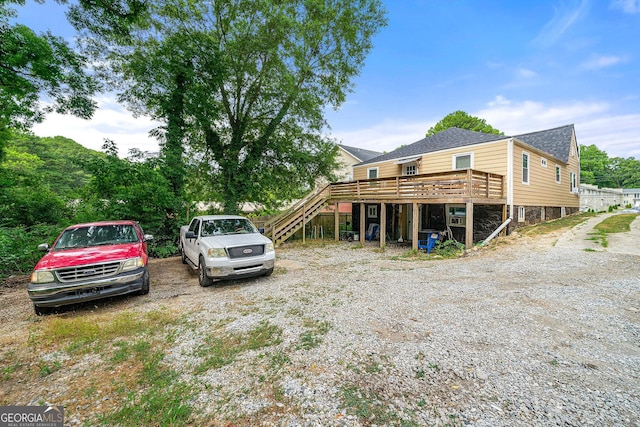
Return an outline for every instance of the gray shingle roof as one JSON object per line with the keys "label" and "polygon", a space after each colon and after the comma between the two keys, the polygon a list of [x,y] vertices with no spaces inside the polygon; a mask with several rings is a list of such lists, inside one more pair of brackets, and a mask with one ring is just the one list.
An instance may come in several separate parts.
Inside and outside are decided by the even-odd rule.
{"label": "gray shingle roof", "polygon": [[[510,136],[482,133],[453,127],[408,145],[400,147],[393,151],[363,161],[359,165],[381,162],[396,159],[400,159],[448,149],[463,147],[510,138]],[[515,138],[533,147],[549,154],[566,163],[569,157],[571,139],[574,129],[572,124],[556,128],[513,136]]]}
{"label": "gray shingle roof", "polygon": [[398,149],[361,163],[364,164],[420,155],[427,153],[473,145],[485,142],[495,141],[507,138],[503,135],[490,134],[462,129],[453,127],[455,128],[449,128],[434,135],[427,137],[412,144],[400,147]]}
{"label": "gray shingle roof", "polygon": [[339,146],[353,156],[359,161],[363,162],[379,156],[383,153],[380,152],[353,147],[348,146],[339,144]]}
{"label": "gray shingle roof", "polygon": [[574,132],[574,125],[572,124],[556,128],[518,135],[513,136],[517,139],[542,151],[550,154],[566,163],[569,159],[572,136]]}

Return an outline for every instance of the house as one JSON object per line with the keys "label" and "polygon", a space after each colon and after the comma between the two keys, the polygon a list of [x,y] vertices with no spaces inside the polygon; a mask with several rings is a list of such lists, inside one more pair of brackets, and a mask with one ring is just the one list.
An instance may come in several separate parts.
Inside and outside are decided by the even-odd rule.
{"label": "house", "polygon": [[336,176],[338,177],[338,181],[353,181],[353,166],[384,154],[379,152],[338,144],[338,163],[340,164],[340,168],[336,172]]}
{"label": "house", "polygon": [[640,188],[634,188],[632,189],[623,189],[623,200],[622,202],[623,206],[640,207]]}
{"label": "house", "polygon": [[606,211],[612,208],[616,208],[623,204],[623,189],[605,188],[599,188],[598,186],[589,184],[579,184],[580,204],[580,210],[583,211],[590,211],[589,210],[597,212]]}
{"label": "house", "polygon": [[[353,223],[362,239],[373,223],[380,225],[380,245],[384,247],[386,239],[411,241],[414,249],[418,249],[418,242],[434,231],[443,232],[470,247],[475,242],[481,241],[503,226],[508,232],[522,225],[561,217],[578,211],[580,207],[578,189],[580,165],[579,152],[573,124],[552,129],[512,136],[489,134],[456,128],[451,128],[379,156],[371,158],[353,166],[353,181],[331,183],[321,191],[309,196],[298,213],[291,212],[274,222],[275,230],[274,241],[281,242],[296,228],[296,214],[304,222],[314,215],[315,204],[353,203]],[[339,225],[336,218],[336,231]]]}

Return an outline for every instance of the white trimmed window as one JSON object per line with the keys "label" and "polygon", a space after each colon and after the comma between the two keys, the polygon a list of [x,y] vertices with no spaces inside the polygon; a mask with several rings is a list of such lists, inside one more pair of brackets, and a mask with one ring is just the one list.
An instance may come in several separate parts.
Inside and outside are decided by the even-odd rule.
{"label": "white trimmed window", "polygon": [[370,218],[377,218],[378,216],[378,206],[376,205],[368,205],[367,208],[367,217]]}
{"label": "white trimmed window", "polygon": [[524,222],[525,220],[526,214],[525,207],[523,206],[519,206],[518,209],[518,222]]}
{"label": "white trimmed window", "polygon": [[543,157],[541,157],[541,166],[546,168],[547,166],[547,159]]}
{"label": "white trimmed window", "polygon": [[577,194],[578,192],[577,180],[577,176],[574,172],[570,172],[570,192],[573,193]]}
{"label": "white trimmed window", "polygon": [[561,183],[561,169],[559,165],[556,165],[555,168],[555,178],[557,184]]}
{"label": "white trimmed window", "polygon": [[367,169],[367,173],[368,179],[377,179],[378,177],[378,167],[374,167],[376,168],[371,168]]}
{"label": "white trimmed window", "polygon": [[415,164],[407,164],[403,165],[404,173],[404,175],[416,175],[417,173],[417,165]]}
{"label": "white trimmed window", "polygon": [[473,153],[464,153],[460,154],[452,155],[452,169],[456,170],[469,169],[473,169]]}
{"label": "white trimmed window", "polygon": [[529,183],[529,160],[530,158],[529,153],[523,152],[522,155],[522,183],[528,185]]}

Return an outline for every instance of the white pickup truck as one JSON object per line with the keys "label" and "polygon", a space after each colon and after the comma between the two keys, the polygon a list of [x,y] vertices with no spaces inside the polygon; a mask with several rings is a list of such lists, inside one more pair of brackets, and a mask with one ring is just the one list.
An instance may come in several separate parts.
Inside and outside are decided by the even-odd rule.
{"label": "white pickup truck", "polygon": [[201,287],[210,286],[214,280],[222,280],[264,275],[269,276],[273,272],[275,259],[274,245],[271,240],[260,233],[250,220],[241,216],[229,215],[208,215],[194,217],[188,226],[182,226],[180,230],[180,247],[183,263],[191,265],[194,269],[198,269],[199,283]]}

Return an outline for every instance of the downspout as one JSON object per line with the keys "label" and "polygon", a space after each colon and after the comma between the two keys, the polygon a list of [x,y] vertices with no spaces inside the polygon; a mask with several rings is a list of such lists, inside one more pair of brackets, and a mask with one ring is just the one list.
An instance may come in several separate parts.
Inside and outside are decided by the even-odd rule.
{"label": "downspout", "polygon": [[490,242],[493,238],[499,234],[512,220],[511,216],[503,223],[486,239],[481,243],[481,246],[483,246]]}
{"label": "downspout", "polygon": [[510,138],[507,144],[508,151],[507,156],[507,204],[509,207],[509,219],[512,220],[513,218],[514,205],[513,198],[514,174],[514,145],[513,138]]}

